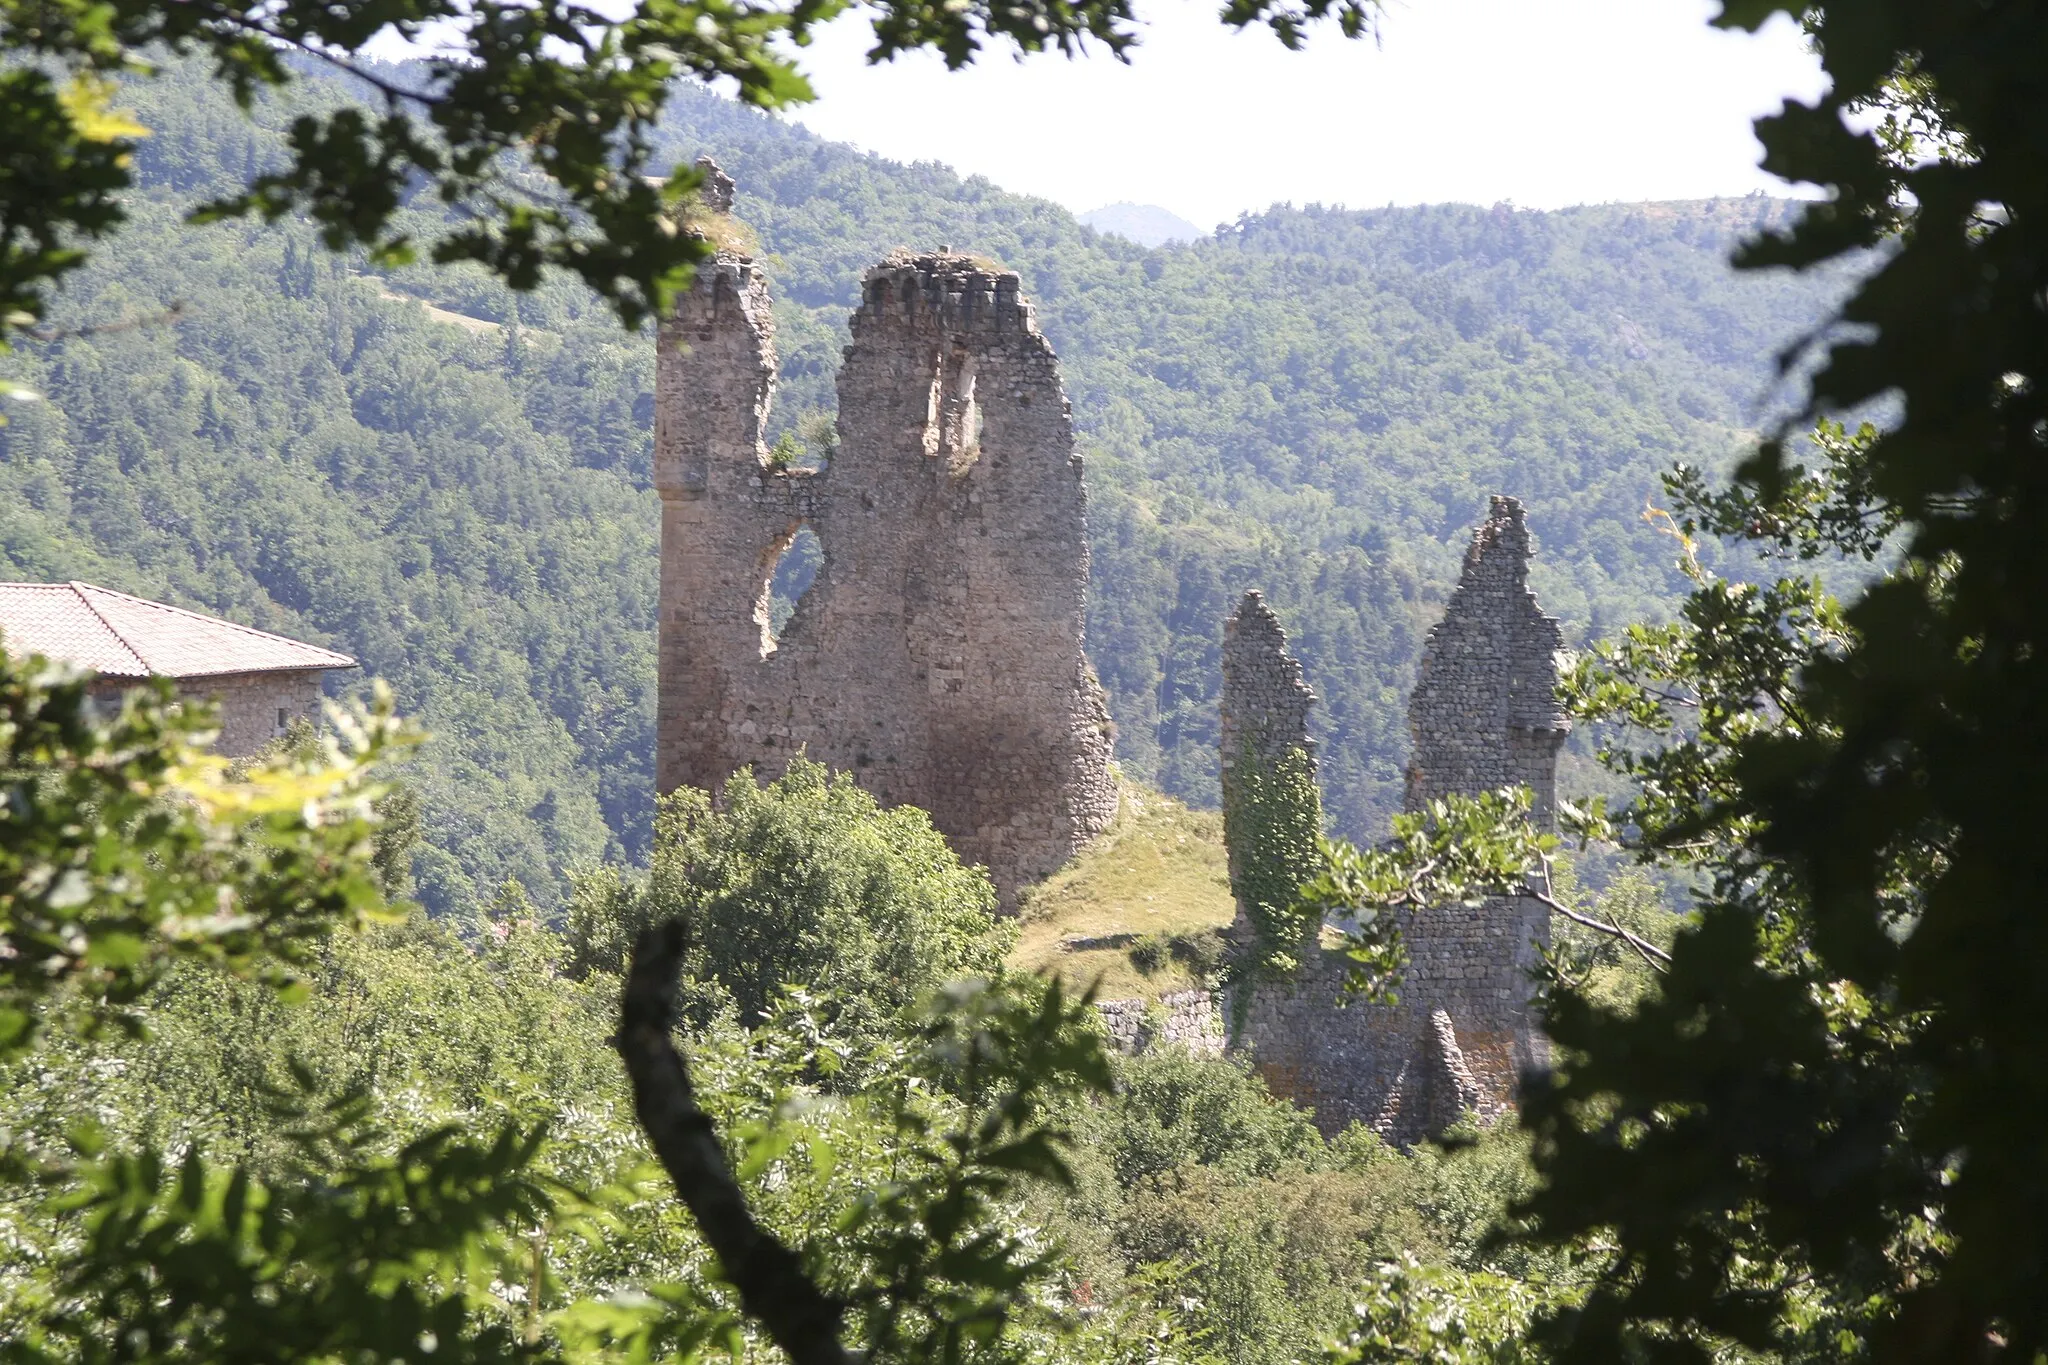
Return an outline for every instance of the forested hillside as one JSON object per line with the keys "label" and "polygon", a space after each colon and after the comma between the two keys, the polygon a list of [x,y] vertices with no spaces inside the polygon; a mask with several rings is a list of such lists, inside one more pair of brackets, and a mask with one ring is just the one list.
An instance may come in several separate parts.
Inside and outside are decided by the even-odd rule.
{"label": "forested hillside", "polygon": [[[1735,275],[1721,263],[1733,239],[1783,208],[1767,200],[1535,212],[1457,207],[1357,212],[1279,207],[1202,242],[1150,251],[1082,227],[1064,210],[934,166],[886,163],[714,98],[684,98],[672,135],[679,160],[708,149],[732,171],[775,278],[783,362],[778,431],[832,407],[832,376],[861,269],[892,245],[952,243],[1019,268],[1061,357],[1088,455],[1095,561],[1089,647],[1111,697],[1126,771],[1200,805],[1214,804],[1216,655],[1222,615],[1243,587],[1263,586],[1288,623],[1322,700],[1326,805],[1340,828],[1373,833],[1398,793],[1406,689],[1415,654],[1488,491],[1523,495],[1541,543],[1537,588],[1575,638],[1657,610],[1678,588],[1668,549],[1638,516],[1660,470],[1679,458],[1718,464],[1756,418],[1771,352],[1821,315],[1824,282]],[[415,768],[428,808],[422,896],[441,910],[488,899],[508,876],[551,905],[571,865],[646,850],[651,798],[656,508],[648,488],[652,347],[568,285],[515,297],[476,274],[327,258],[301,226],[181,228],[181,209],[270,163],[289,110],[263,108],[253,129],[194,72],[175,71],[128,97],[150,127],[130,227],[69,284],[50,339],[24,344],[4,365],[45,401],[9,404],[0,437],[0,573],[95,580],[350,650],[436,733]]]}

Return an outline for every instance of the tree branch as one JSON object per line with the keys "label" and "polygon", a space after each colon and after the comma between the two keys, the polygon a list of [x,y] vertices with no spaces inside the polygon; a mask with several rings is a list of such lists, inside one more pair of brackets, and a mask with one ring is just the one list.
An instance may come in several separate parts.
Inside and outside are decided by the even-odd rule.
{"label": "tree branch", "polygon": [[738,1290],[743,1309],[758,1321],[794,1365],[854,1365],[839,1338],[842,1305],[823,1293],[804,1271],[796,1254],[756,1222],[731,1171],[711,1119],[698,1107],[687,1068],[671,1037],[677,982],[685,938],[683,921],[673,920],[640,933],[629,964],[615,1046],[627,1070],[634,1093],[636,1115],[657,1156],[720,1262],[724,1277]]}
{"label": "tree branch", "polygon": [[1547,856],[1542,859],[1544,888],[1539,890],[1532,885],[1523,886],[1522,892],[1552,911],[1578,924],[1621,939],[1637,952],[1653,971],[1661,972],[1667,969],[1671,959],[1669,954],[1610,920],[1602,921],[1567,907],[1555,897],[1551,880],[1550,861]]}
{"label": "tree branch", "polygon": [[156,313],[120,319],[112,322],[71,327],[25,327],[20,329],[21,335],[38,342],[50,342],[109,334],[178,323],[186,316],[187,306],[183,300],[175,300],[168,308]]}
{"label": "tree branch", "polygon": [[1567,907],[1553,897],[1530,887],[1525,887],[1523,893],[1538,901],[1553,912],[1583,926],[1621,939],[1636,951],[1654,970],[1663,971],[1671,961],[1669,954],[1617,924],[1597,919]]}
{"label": "tree branch", "polygon": [[429,110],[447,103],[444,97],[409,89],[368,72],[344,55],[336,52],[324,44],[282,31],[273,25],[259,21],[221,5],[214,5],[207,12],[210,18],[223,26],[260,37],[313,58],[347,76],[360,81],[381,93],[390,106],[409,101]]}

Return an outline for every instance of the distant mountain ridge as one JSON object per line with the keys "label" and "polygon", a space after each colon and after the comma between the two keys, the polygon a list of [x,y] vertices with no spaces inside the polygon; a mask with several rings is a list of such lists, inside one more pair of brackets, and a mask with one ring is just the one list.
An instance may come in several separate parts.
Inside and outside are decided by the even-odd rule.
{"label": "distant mountain ridge", "polygon": [[1117,235],[1148,248],[1176,242],[1190,242],[1208,235],[1192,223],[1164,208],[1156,205],[1119,202],[1078,215],[1079,222],[1100,232]]}
{"label": "distant mountain ridge", "polygon": [[[782,370],[768,439],[819,429],[864,268],[898,245],[954,244],[1017,268],[1060,357],[1087,463],[1093,567],[1088,648],[1110,698],[1124,770],[1200,807],[1215,804],[1219,623],[1246,586],[1266,590],[1315,686],[1326,806],[1338,829],[1376,836],[1399,799],[1412,665],[1488,492],[1522,496],[1539,546],[1533,586],[1575,642],[1664,609],[1686,585],[1640,512],[1674,459],[1720,466],[1756,424],[1774,350],[1819,319],[1839,280],[1731,272],[1725,255],[1742,233],[1782,220],[1790,206],[1760,199],[1531,211],[1450,206],[1386,210],[1273,209],[1166,253],[1085,227],[1064,209],[931,164],[894,164],[702,92],[680,92],[665,139],[678,162],[710,151],[740,182],[738,213],[758,233],[774,292]],[[567,867],[646,851],[650,829],[657,516],[650,484],[652,347],[566,283],[517,297],[476,272],[415,266],[383,273],[322,254],[304,224],[184,229],[179,209],[272,164],[293,109],[264,102],[251,126],[195,68],[122,93],[154,135],[139,146],[134,220],[65,291],[55,323],[146,318],[182,300],[181,322],[22,345],[4,366],[48,401],[12,407],[0,435],[0,577],[97,581],[350,652],[436,734],[414,770],[427,802],[421,893],[437,910],[479,905],[513,878],[544,906],[557,902]],[[465,331],[407,300],[500,326]],[[439,206],[421,203],[406,225],[431,236]],[[343,87],[322,79],[299,99],[338,101]]]}

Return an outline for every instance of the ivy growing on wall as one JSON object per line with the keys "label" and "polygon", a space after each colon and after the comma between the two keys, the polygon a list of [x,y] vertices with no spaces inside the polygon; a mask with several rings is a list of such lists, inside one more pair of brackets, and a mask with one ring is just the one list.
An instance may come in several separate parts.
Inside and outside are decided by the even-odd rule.
{"label": "ivy growing on wall", "polygon": [[1312,761],[1306,749],[1293,746],[1268,763],[1248,741],[1237,756],[1231,793],[1224,812],[1233,894],[1251,924],[1252,936],[1243,965],[1247,976],[1283,977],[1296,970],[1318,927],[1298,906],[1298,889],[1321,872],[1322,807]]}

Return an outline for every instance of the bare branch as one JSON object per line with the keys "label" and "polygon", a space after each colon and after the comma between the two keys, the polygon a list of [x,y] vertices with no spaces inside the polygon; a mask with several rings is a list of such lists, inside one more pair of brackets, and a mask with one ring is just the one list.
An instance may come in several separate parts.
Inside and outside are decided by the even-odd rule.
{"label": "bare branch", "polygon": [[1417,888],[1425,885],[1440,863],[1441,858],[1431,858],[1426,860],[1407,878],[1400,898],[1390,903],[1390,907],[1403,904],[1419,907],[1425,903]]}
{"label": "bare branch", "polygon": [[759,1322],[794,1365],[854,1365],[839,1339],[842,1305],[823,1293],[804,1271],[796,1254],[756,1222],[731,1171],[711,1120],[697,1105],[687,1067],[671,1037],[678,974],[684,946],[684,925],[678,919],[641,932],[632,955],[622,999],[620,1025],[613,1042],[623,1060],[634,1091],[636,1115],[657,1156],[718,1259],[725,1277],[739,1292],[742,1308]]}
{"label": "bare branch", "polygon": [[387,104],[394,107],[408,101],[428,109],[446,104],[444,97],[414,90],[379,77],[323,43],[311,41],[223,6],[216,5],[208,9],[209,18],[225,27],[255,35],[313,58],[341,73],[364,83],[382,94]]}
{"label": "bare branch", "polygon": [[1668,953],[1613,922],[1600,920],[1570,908],[1550,895],[1539,891],[1534,886],[1524,886],[1522,893],[1544,905],[1553,912],[1587,928],[1621,939],[1637,952],[1655,970],[1663,972],[1672,959]]}
{"label": "bare branch", "polygon": [[1650,686],[1646,684],[1638,684],[1639,688],[1645,695],[1674,706],[1695,710],[1699,709],[1700,703],[1697,697]]}
{"label": "bare branch", "polygon": [[1542,890],[1527,885],[1522,889],[1524,894],[1544,905],[1553,912],[1581,925],[1621,939],[1637,952],[1652,970],[1660,972],[1666,969],[1671,960],[1669,955],[1611,920],[1601,921],[1569,908],[1555,897],[1552,876],[1552,859],[1546,855],[1539,858],[1543,882]]}
{"label": "bare branch", "polygon": [[175,300],[167,309],[151,314],[125,318],[113,322],[69,327],[29,327],[21,329],[21,335],[39,342],[49,342],[108,334],[175,324],[185,317],[188,305],[182,300]]}

